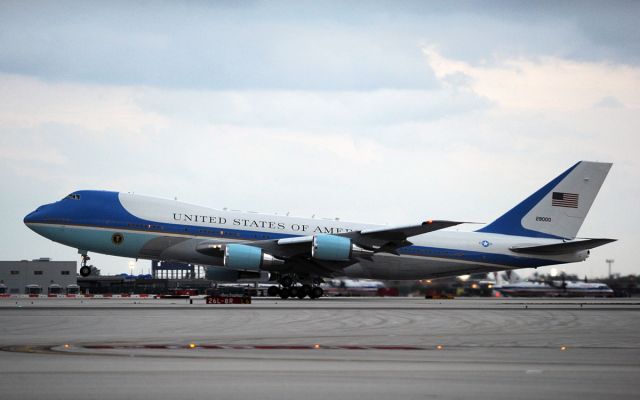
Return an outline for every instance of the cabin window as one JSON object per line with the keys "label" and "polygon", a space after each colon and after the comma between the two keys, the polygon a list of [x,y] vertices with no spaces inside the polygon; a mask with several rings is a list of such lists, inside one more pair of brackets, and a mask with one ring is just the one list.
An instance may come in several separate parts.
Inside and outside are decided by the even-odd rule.
{"label": "cabin window", "polygon": [[34,275],[43,275],[43,271],[34,271]]}
{"label": "cabin window", "polygon": [[12,275],[18,275],[20,272],[17,270],[13,270],[9,273]]}
{"label": "cabin window", "polygon": [[70,271],[61,271],[61,275],[70,275]]}
{"label": "cabin window", "polygon": [[75,194],[71,193],[73,194],[69,194],[66,198],[74,200],[80,200],[80,196],[81,197],[79,194]]}

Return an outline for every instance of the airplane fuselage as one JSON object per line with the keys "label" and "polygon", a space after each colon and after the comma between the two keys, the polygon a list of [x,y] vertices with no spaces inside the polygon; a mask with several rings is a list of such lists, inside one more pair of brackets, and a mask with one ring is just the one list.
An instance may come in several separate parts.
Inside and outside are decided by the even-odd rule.
{"label": "airplane fuselage", "polygon": [[[78,249],[83,252],[94,252],[131,258],[172,261],[222,267],[224,258],[196,252],[196,247],[203,242],[238,243],[306,236],[339,234],[346,232],[384,227],[379,225],[354,223],[331,219],[304,218],[212,209],[176,201],[124,193],[101,191],[78,191],[55,203],[42,206],[25,217],[25,222],[32,230],[52,240]],[[562,239],[529,237],[481,232],[436,231],[409,238],[412,244],[398,249],[397,254],[377,253],[369,259],[363,258],[345,268],[335,270],[331,275],[361,278],[403,280],[422,279],[471,273],[544,266],[585,260],[589,251],[558,255],[523,256],[509,249],[515,246],[562,243]]]}

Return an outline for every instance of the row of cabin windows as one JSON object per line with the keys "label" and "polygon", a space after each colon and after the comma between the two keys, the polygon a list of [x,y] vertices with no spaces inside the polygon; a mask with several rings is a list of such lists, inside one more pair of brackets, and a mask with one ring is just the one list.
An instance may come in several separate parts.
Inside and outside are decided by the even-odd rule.
{"label": "row of cabin windows", "polygon": [[131,228],[145,229],[152,230],[150,229],[157,230],[161,230],[164,228],[160,225],[144,224],[140,224],[130,223],[126,225]]}
{"label": "row of cabin windows", "polygon": [[[19,275],[20,273],[21,272],[17,270],[14,270],[10,271],[11,276],[12,275]],[[39,270],[35,270],[37,271],[33,271],[34,275],[43,275],[43,271]],[[62,270],[64,271],[61,271],[61,275],[70,275],[70,271],[66,270]]]}

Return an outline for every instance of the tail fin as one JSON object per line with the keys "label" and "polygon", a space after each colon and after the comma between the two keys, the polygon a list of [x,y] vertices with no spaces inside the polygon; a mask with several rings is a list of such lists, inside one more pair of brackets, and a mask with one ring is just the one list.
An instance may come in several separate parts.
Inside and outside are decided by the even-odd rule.
{"label": "tail fin", "polygon": [[477,231],[481,232],[544,238],[561,238],[574,239],[584,220],[612,165],[608,163],[581,161],[576,164],[490,224]]}

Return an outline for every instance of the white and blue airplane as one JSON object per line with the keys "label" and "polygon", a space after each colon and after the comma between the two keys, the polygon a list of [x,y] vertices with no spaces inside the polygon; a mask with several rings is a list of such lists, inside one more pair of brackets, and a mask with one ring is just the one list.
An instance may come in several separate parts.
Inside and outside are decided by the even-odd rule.
{"label": "white and blue airplane", "polygon": [[473,232],[463,232],[442,230],[464,222],[430,220],[411,225],[393,227],[320,219],[309,219],[212,209],[175,201],[119,192],[88,190],[75,191],[58,202],[41,206],[24,218],[24,223],[35,232],[51,240],[76,248],[82,256],[81,275],[88,276],[91,270],[86,263],[88,251],[131,258],[170,261],[205,265],[209,277],[226,281],[260,276],[266,270],[280,285],[271,287],[268,293],[286,298],[291,296],[316,298],[322,295],[320,284],[324,278],[346,277],[385,280],[413,280],[577,262],[587,259],[590,249],[612,242],[616,239],[581,239],[576,236],[612,164],[580,161],[493,222]]}

